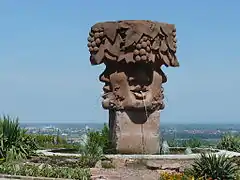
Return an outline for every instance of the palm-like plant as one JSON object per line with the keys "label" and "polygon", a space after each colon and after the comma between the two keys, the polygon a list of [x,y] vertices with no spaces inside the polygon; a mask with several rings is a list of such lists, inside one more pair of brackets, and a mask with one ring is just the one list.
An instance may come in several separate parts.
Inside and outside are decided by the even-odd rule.
{"label": "palm-like plant", "polygon": [[4,115],[5,116],[0,117],[0,158],[5,160],[6,161],[20,159],[25,158],[29,156],[33,153],[33,151],[37,149],[37,146],[35,142],[31,136],[26,134],[26,130],[21,128],[18,122],[18,118],[14,119]]}
{"label": "palm-like plant", "polygon": [[195,160],[195,161],[190,169],[187,169],[185,173],[190,176],[193,176],[198,179],[199,178],[206,179],[226,180],[230,179],[235,180],[239,169],[239,168],[232,158],[227,157],[225,154],[218,155],[214,154],[208,154],[202,153],[204,154],[201,154],[200,158]]}

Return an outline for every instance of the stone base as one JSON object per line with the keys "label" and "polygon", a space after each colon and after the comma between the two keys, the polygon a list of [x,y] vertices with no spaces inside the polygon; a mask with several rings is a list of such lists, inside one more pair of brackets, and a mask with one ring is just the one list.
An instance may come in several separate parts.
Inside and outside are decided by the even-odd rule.
{"label": "stone base", "polygon": [[160,144],[159,146],[160,141],[159,136],[160,128],[159,123],[160,125],[160,111],[156,111],[152,113],[149,113],[147,118],[145,111],[117,111],[109,110],[109,117],[110,137],[115,147],[117,152],[121,154],[158,154],[160,150]]}

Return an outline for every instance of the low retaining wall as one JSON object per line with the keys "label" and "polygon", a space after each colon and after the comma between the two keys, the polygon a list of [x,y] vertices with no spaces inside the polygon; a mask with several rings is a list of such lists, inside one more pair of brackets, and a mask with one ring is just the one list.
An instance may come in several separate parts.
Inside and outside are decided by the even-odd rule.
{"label": "low retaining wall", "polygon": [[[182,154],[178,154],[160,155],[155,155],[137,154],[129,154],[125,155],[121,154],[109,154],[105,155],[107,158],[128,159],[145,159],[164,160],[171,160],[176,159],[183,160],[194,159],[198,158],[200,154],[187,154],[189,155]],[[37,153],[43,154],[47,156],[57,156],[74,157],[80,157],[81,155],[81,154],[63,153],[59,153],[49,152],[53,150],[51,149],[47,150],[38,150]],[[211,150],[218,151],[218,152],[213,153],[217,155],[225,154],[230,157],[240,156],[240,153],[233,152],[224,150],[213,149]],[[208,148],[205,149],[208,150]]]}

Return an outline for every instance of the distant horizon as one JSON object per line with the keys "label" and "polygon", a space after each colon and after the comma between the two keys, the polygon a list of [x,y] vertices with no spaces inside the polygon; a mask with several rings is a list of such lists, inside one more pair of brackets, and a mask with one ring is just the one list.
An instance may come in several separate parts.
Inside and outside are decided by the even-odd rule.
{"label": "distant horizon", "polygon": [[[185,122],[181,123],[169,122],[170,123],[163,122],[161,123],[160,121],[160,125],[163,124],[168,124],[172,125],[170,124],[177,125],[219,125],[217,124],[226,125],[240,125],[240,122],[234,123],[235,122],[231,123],[232,122],[228,123],[219,122],[207,123],[196,123],[198,122],[186,123],[188,122],[184,123]],[[48,124],[100,124],[109,123],[107,122],[67,122],[69,123],[63,122],[51,122],[53,123],[49,122],[21,122],[19,121],[20,124],[45,124],[43,125]]]}

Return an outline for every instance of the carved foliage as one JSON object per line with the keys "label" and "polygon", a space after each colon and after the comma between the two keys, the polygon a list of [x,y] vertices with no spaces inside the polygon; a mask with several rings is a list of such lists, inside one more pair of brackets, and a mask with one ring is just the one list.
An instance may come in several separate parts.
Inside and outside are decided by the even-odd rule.
{"label": "carved foliage", "polygon": [[91,55],[90,60],[92,65],[104,63],[106,67],[105,71],[100,76],[100,80],[105,83],[103,90],[104,92],[102,105],[106,109],[142,109],[146,108],[150,111],[158,110],[164,108],[163,97],[164,99],[162,84],[166,82],[167,78],[160,68],[163,65],[177,67],[179,64],[175,54],[177,46],[176,34],[176,30],[174,25],[149,21],[118,21],[116,22],[110,22],[98,23],[92,26],[88,39],[88,47]]}
{"label": "carved foliage", "polygon": [[171,66],[175,67],[180,65],[179,64],[175,55],[177,46],[176,45],[176,30],[174,25],[149,21],[120,21],[116,22],[112,22],[98,23],[93,26],[89,34],[88,40],[88,44],[89,50],[91,54],[91,64],[100,64],[105,61],[110,60],[119,62],[124,61],[127,63],[133,62],[134,63],[140,61],[151,62],[155,62],[157,61],[167,66]]}

